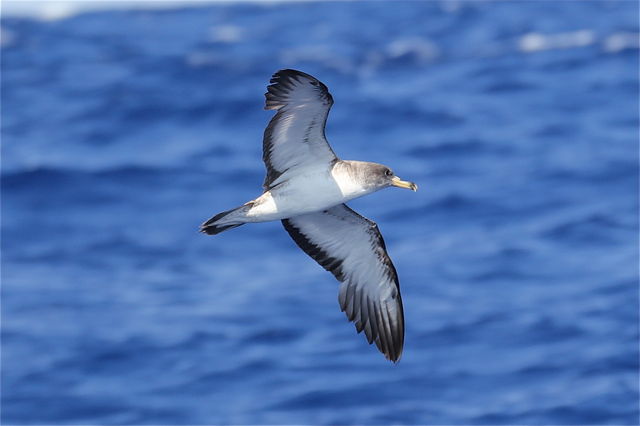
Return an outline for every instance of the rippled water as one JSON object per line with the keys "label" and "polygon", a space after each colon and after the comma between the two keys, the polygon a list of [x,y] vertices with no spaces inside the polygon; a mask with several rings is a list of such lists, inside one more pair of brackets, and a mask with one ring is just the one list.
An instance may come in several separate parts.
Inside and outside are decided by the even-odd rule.
{"label": "rippled water", "polygon": [[[93,12],[50,21],[3,17],[2,34],[2,422],[8,424],[200,424],[204,423],[265,424],[638,424],[638,5],[633,2],[401,3],[369,2],[209,6],[164,10]],[[401,279],[407,327],[404,357],[397,366],[388,362],[358,334],[337,308],[337,282],[297,248],[278,222],[245,226],[212,238],[197,233],[197,226],[210,215],[258,196],[262,179],[261,136],[270,114],[262,110],[264,88],[275,69],[300,68],[327,83],[335,99],[326,134],[341,158],[383,162],[421,187],[417,193],[389,189],[350,203],[353,208],[378,222]]]}

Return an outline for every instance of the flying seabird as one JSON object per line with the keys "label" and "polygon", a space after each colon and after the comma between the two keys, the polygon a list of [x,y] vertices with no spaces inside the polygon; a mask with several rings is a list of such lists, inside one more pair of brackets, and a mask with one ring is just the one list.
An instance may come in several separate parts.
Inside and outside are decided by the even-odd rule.
{"label": "flying seabird", "polygon": [[267,89],[265,109],[277,111],[264,132],[263,147],[263,160],[266,166],[266,175],[261,196],[239,207],[219,213],[201,225],[201,232],[211,235],[248,223],[279,220],[298,246],[325,269],[333,274],[341,284],[338,298],[341,309],[355,325],[358,333],[364,330],[368,343],[374,342],[387,359],[397,363],[403,350],[404,334],[404,318],[398,278],[395,268],[387,253],[384,241],[376,223],[360,215],[344,203],[350,200],[392,186],[417,190],[417,184],[399,179],[387,166],[369,162],[340,160],[333,151],[325,137],[325,125],[333,99],[326,86],[314,77],[300,71],[285,69],[274,73]]}

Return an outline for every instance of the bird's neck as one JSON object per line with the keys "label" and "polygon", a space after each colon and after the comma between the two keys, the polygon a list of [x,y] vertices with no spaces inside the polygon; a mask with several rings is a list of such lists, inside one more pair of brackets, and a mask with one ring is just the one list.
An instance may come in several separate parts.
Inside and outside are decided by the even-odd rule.
{"label": "bird's neck", "polygon": [[333,167],[331,173],[345,198],[350,199],[356,198],[376,191],[380,188],[373,185],[365,179],[367,165],[372,164],[367,162],[344,160],[339,160]]}

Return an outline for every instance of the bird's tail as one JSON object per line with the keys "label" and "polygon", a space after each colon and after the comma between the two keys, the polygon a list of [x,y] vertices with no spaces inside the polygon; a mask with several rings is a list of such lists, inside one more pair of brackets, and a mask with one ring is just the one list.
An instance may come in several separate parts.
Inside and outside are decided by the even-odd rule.
{"label": "bird's tail", "polygon": [[233,209],[222,212],[214,216],[205,222],[200,227],[200,232],[210,235],[215,235],[227,230],[243,225],[247,221],[242,220],[248,210],[252,207],[253,203],[249,201],[249,203]]}

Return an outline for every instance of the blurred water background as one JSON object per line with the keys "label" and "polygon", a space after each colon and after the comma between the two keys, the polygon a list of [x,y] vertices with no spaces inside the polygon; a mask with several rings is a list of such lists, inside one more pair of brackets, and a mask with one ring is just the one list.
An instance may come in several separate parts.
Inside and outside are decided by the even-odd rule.
{"label": "blurred water background", "polygon": [[[2,64],[2,423],[7,424],[638,424],[638,2],[450,2],[410,2],[222,4],[50,14],[36,18],[4,15],[1,22]],[[389,189],[350,203],[353,208],[378,222],[400,276],[408,330],[403,360],[392,366],[354,330],[337,305],[337,282],[297,248],[278,222],[245,226],[211,238],[197,232],[198,225],[213,214],[258,196],[264,172],[261,156],[262,132],[272,113],[263,111],[263,94],[271,74],[281,68],[298,68],[326,82],[335,99],[326,134],[341,158],[382,162],[421,186],[418,193]]]}

